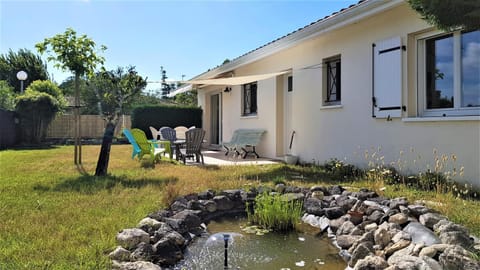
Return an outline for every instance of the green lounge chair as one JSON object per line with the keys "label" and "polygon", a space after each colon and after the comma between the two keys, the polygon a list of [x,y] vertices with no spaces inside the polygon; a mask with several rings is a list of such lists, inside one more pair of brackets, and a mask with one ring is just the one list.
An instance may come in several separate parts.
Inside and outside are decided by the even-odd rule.
{"label": "green lounge chair", "polygon": [[124,128],[124,133],[127,138],[133,146],[132,159],[137,155],[140,161],[144,155],[149,154],[152,161],[158,160],[160,153],[170,152],[170,143],[171,142],[167,141],[147,140],[145,133],[141,130],[136,128],[129,131]]}

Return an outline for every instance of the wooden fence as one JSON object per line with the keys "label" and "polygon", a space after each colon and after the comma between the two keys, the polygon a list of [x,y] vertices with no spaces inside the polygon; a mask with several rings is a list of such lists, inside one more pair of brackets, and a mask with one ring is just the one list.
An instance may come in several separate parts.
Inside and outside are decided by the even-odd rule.
{"label": "wooden fence", "polygon": [[[49,126],[46,137],[51,139],[56,138],[62,138],[62,139],[74,137],[74,115],[59,115],[52,122]],[[106,122],[101,116],[95,115],[81,115],[81,138],[102,138],[104,134],[104,130]],[[130,115],[123,115],[120,119],[119,123],[116,128],[114,135],[119,136],[123,128],[131,128],[131,119]]]}

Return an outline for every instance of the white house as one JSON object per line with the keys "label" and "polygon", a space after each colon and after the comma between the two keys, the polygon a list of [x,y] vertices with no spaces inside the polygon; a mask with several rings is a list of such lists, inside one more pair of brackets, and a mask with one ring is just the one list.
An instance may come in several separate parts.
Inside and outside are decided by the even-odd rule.
{"label": "white house", "polygon": [[207,131],[206,139],[213,145],[229,141],[234,130],[241,128],[259,128],[267,130],[257,151],[261,156],[279,158],[287,154],[297,155],[302,162],[322,163],[332,158],[345,159],[350,163],[365,167],[370,161],[387,164],[395,162],[395,167],[405,172],[416,172],[446,165],[442,170],[457,174],[456,178],[480,187],[480,31],[444,33],[429,25],[403,0],[379,1],[372,0],[360,2],[247,53],[227,63],[195,77],[191,82],[198,91],[199,104],[204,110],[204,127]]}

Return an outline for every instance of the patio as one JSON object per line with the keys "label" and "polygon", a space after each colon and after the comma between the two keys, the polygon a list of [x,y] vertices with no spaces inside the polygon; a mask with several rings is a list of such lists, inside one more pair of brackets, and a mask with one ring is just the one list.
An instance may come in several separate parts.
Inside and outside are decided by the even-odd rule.
{"label": "patio", "polygon": [[[243,159],[241,157],[235,156],[235,157],[230,154],[227,156],[225,156],[225,151],[213,150],[209,149],[203,151],[205,165],[219,165],[223,166],[234,165],[258,165],[277,164],[282,162],[281,160],[277,160],[266,158],[261,158],[263,157],[257,158],[250,155]],[[199,165],[199,163],[193,162],[190,159],[185,165]]]}

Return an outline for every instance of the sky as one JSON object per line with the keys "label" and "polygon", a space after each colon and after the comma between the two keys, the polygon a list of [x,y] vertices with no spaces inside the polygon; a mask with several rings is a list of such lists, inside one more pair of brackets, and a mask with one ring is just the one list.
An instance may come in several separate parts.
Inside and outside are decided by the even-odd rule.
{"label": "sky", "polygon": [[[0,0],[0,54],[5,54],[11,49],[17,51],[24,48],[37,53],[34,46],[45,39],[64,32],[69,27],[74,29],[78,35],[86,35],[98,45],[105,45],[108,49],[101,54],[106,60],[104,66],[109,70],[119,67],[135,66],[140,75],[152,82],[161,80],[160,67],[165,69],[170,80],[189,79],[219,65],[226,59],[233,59],[341,9],[359,1],[356,0],[313,0],[307,1],[285,0],[214,1],[116,0],[29,0]],[[56,82],[60,83],[72,74],[55,69],[52,62],[47,62],[48,70]],[[148,84],[147,89],[158,88],[158,84]],[[41,57],[46,59],[46,54]]]}

